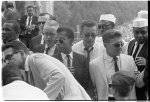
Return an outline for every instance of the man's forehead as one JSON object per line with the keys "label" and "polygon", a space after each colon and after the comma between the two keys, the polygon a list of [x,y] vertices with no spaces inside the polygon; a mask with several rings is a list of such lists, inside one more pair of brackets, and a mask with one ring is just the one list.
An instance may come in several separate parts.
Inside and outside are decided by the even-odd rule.
{"label": "man's forehead", "polygon": [[46,32],[49,33],[56,33],[56,30],[53,28],[45,28],[44,30],[45,34]]}
{"label": "man's forehead", "polygon": [[147,30],[147,27],[133,27],[134,30]]}
{"label": "man's forehead", "polygon": [[14,28],[13,27],[14,24],[12,23],[4,23],[3,28],[8,27]]}
{"label": "man's forehead", "polygon": [[43,16],[39,16],[38,21],[38,22],[43,21],[41,22],[45,21],[45,22],[49,20],[50,16],[49,18],[49,15],[45,15]]}
{"label": "man's forehead", "polygon": [[111,23],[111,21],[103,20],[102,20],[98,23],[101,24],[106,24]]}

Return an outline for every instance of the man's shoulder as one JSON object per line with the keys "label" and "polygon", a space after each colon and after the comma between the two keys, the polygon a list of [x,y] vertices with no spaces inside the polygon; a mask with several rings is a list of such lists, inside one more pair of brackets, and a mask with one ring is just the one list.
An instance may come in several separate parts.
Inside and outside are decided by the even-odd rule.
{"label": "man's shoulder", "polygon": [[36,41],[35,40],[42,38],[42,35],[38,35],[34,37],[30,40]]}

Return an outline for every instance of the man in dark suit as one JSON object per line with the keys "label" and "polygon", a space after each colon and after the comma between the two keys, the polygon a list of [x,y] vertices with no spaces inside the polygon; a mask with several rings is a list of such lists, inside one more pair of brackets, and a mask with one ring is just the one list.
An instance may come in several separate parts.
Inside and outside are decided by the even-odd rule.
{"label": "man in dark suit", "polygon": [[74,76],[79,83],[84,87],[88,94],[90,94],[89,91],[90,93],[89,84],[89,78],[90,80],[88,65],[87,67],[87,62],[86,57],[82,55],[72,51],[72,47],[74,39],[74,33],[72,29],[64,27],[61,27],[57,29],[56,39],[57,43],[56,43],[58,47],[60,52],[58,54],[54,54],[53,57],[57,58],[59,60],[67,66],[68,70],[70,70],[70,71]]}
{"label": "man in dark suit", "polygon": [[54,37],[56,34],[57,28],[52,26],[51,25],[51,21],[47,21],[44,26],[43,30],[43,34],[44,38],[43,39],[45,43],[43,44],[41,44],[35,47],[33,51],[35,52],[44,53],[49,55],[52,56],[53,54],[58,52],[58,50],[56,46],[54,40],[55,42]]}
{"label": "man in dark suit", "polygon": [[14,7],[12,2],[8,2],[6,6],[6,8],[4,12],[4,16],[6,19],[7,20],[17,20],[17,22],[20,18],[20,16],[18,12],[14,11]]}
{"label": "man in dark suit", "polygon": [[32,38],[37,35],[38,35],[38,29],[39,31],[38,26],[38,17],[34,15],[33,14],[33,6],[28,6],[27,8],[27,12],[28,14],[21,17],[20,24],[21,28],[21,32],[22,31],[20,36],[21,40],[25,43],[28,48],[30,47],[30,43],[31,39]]}
{"label": "man in dark suit", "polygon": [[[133,31],[135,39],[134,39],[129,42],[128,49],[128,54],[133,56],[135,62],[137,66],[139,71],[142,72],[146,66],[147,65],[148,51],[148,20],[143,18],[135,18],[137,19],[133,20]],[[136,93],[138,101],[139,100],[143,100],[147,99],[146,94],[145,95],[146,89],[147,91],[146,85],[141,88],[136,88]]]}
{"label": "man in dark suit", "polygon": [[30,50],[33,51],[33,48],[40,44],[44,44],[44,40],[43,37],[44,39],[43,32],[43,28],[46,21],[51,20],[52,20],[52,15],[51,15],[48,13],[41,13],[38,18],[38,24],[39,30],[38,35],[34,37],[31,39]]}

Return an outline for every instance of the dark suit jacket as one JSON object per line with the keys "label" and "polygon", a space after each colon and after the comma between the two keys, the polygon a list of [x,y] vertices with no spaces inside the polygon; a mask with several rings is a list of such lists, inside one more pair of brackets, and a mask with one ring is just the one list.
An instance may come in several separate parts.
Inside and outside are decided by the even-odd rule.
{"label": "dark suit jacket", "polygon": [[[35,47],[33,50],[34,53],[44,53],[45,48],[45,44],[40,44],[40,45]],[[54,51],[54,54],[57,54],[59,50],[58,50],[57,46]]]}
{"label": "dark suit jacket", "polygon": [[34,37],[31,39],[31,41],[30,50],[33,51],[33,49],[37,46],[41,44],[42,35],[38,35]]}
{"label": "dark suit jacket", "polygon": [[[35,24],[35,29],[31,31],[31,38],[37,35],[38,35],[38,29],[39,31],[38,26],[38,17],[34,15],[33,14],[31,25],[34,24]],[[22,32],[20,33],[24,33],[26,29],[26,25],[27,15],[25,15],[21,17],[20,22],[20,27]]]}
{"label": "dark suit jacket", "polygon": [[17,20],[17,22],[20,18],[20,16],[18,12],[13,11],[9,9],[6,9],[4,12],[4,16],[6,19],[7,20]]}
{"label": "dark suit jacket", "polygon": [[[86,57],[75,52],[73,52],[73,60],[72,65],[75,69],[75,76],[74,76],[76,79],[83,87],[88,93],[92,98],[93,96],[93,92],[91,92],[91,89],[93,91],[93,86],[90,85],[92,85],[91,82],[92,84],[91,79],[89,73],[89,69],[87,65],[88,65],[87,62]],[[56,54],[52,56],[54,57],[61,61],[62,63],[63,61],[61,54],[59,53],[60,54]]]}
{"label": "dark suit jacket", "polygon": [[[146,59],[147,61],[148,55],[148,41],[146,40],[142,48],[137,56],[140,57],[142,57]],[[132,55],[133,49],[136,41],[134,38],[133,40],[129,42],[128,49],[128,55]],[[137,66],[139,71],[142,71],[145,66]]]}

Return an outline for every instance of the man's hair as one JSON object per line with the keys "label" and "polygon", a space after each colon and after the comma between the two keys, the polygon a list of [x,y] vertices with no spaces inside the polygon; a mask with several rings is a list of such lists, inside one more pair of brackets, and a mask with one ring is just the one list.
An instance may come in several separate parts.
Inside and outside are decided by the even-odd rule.
{"label": "man's hair", "polygon": [[14,41],[9,42],[6,44],[2,46],[2,51],[4,51],[9,48],[11,48],[15,51],[13,52],[22,51],[20,50],[24,51],[27,55],[29,53],[28,49],[25,44],[20,41],[18,41],[14,40]]}
{"label": "man's hair", "polygon": [[64,32],[66,32],[66,37],[67,35],[68,39],[70,39],[74,40],[74,33],[72,29],[67,27],[60,27],[57,29],[57,33]]}
{"label": "man's hair", "polygon": [[22,80],[22,78],[20,70],[18,66],[14,64],[7,64],[6,67],[5,65],[3,69],[2,67],[2,86],[6,85],[16,80]]}
{"label": "man's hair", "polygon": [[4,23],[12,23],[13,24],[13,28],[17,35],[19,36],[20,32],[20,24],[15,20],[8,20]]}
{"label": "man's hair", "polygon": [[114,88],[116,93],[117,91],[118,93],[118,95],[123,98],[127,97],[132,89],[135,83],[135,80],[133,76],[130,75],[133,75],[129,72],[124,70],[121,70],[117,72],[111,77],[112,81],[112,88]]}
{"label": "man's hair", "polygon": [[105,32],[104,33],[102,36],[104,44],[105,43],[109,43],[110,40],[116,38],[122,37],[122,34],[118,31],[111,29],[112,30],[108,30]]}
{"label": "man's hair", "polygon": [[28,9],[29,8],[34,8],[34,7],[30,5],[31,6],[27,6],[27,11]]}
{"label": "man's hair", "polygon": [[86,20],[82,22],[81,25],[81,31],[82,31],[84,27],[92,27],[96,26],[97,28],[97,23],[94,21],[88,20]]}
{"label": "man's hair", "polygon": [[49,20],[52,20],[53,16],[51,14],[47,13],[40,13],[39,16],[42,16],[49,15]]}
{"label": "man's hair", "polygon": [[7,10],[9,8],[14,8],[14,7],[12,2],[8,2],[6,6]]}

